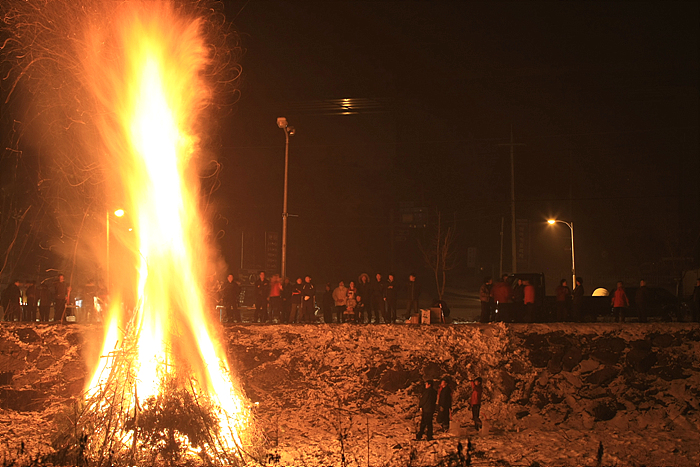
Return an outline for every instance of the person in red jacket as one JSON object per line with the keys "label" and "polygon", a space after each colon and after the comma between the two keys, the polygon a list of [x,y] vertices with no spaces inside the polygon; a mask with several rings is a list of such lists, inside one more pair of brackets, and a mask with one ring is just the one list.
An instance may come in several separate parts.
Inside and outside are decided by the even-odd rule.
{"label": "person in red jacket", "polygon": [[495,304],[497,314],[496,321],[500,321],[509,322],[512,318],[512,310],[513,292],[511,287],[507,282],[508,275],[504,274],[499,282],[494,283],[491,290],[491,296]]}
{"label": "person in red jacket", "polygon": [[625,310],[629,305],[629,301],[623,287],[623,281],[617,282],[617,287],[613,295],[612,300],[612,306],[615,312],[615,322],[624,322],[625,318]]}
{"label": "person in red jacket", "polygon": [[528,279],[524,279],[524,301],[525,311],[524,322],[528,323],[534,321],[535,315],[535,304],[536,292],[535,288]]}
{"label": "person in red jacket", "polygon": [[482,382],[483,382],[481,377],[477,377],[476,379],[470,381],[472,388],[472,394],[470,400],[470,404],[472,412],[474,424],[477,431],[479,431],[483,425],[480,419],[480,412],[482,397],[483,389]]}

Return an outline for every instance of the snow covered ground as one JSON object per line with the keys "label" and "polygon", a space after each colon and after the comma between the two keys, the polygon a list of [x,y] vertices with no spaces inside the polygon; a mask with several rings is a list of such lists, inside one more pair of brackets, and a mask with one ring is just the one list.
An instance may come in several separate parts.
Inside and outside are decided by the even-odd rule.
{"label": "snow covered ground", "polygon": [[[293,466],[446,466],[456,455],[458,443],[472,445],[471,465],[595,466],[599,443],[603,442],[603,465],[696,466],[700,463],[700,327],[694,324],[554,324],[422,326],[402,325],[226,325],[223,333],[231,364],[255,408],[258,423],[267,435],[271,457],[266,465]],[[0,330],[0,458],[13,459],[20,455],[22,441],[26,460],[50,449],[51,435],[65,420],[74,398],[79,396],[86,370],[83,359],[94,360],[99,344],[92,339],[102,333],[96,325],[34,326],[5,324]],[[447,374],[454,379],[454,415],[449,433],[438,430],[433,442],[414,440],[418,421],[417,402],[425,379],[439,379]],[[483,429],[477,433],[472,424],[468,401],[471,391],[468,380],[478,376],[484,379]]]}

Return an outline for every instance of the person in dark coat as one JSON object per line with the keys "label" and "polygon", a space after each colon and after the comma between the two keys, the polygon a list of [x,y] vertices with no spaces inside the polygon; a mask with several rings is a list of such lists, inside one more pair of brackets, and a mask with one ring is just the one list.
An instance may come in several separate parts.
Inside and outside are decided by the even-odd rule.
{"label": "person in dark coat", "polygon": [[289,323],[302,323],[302,291],[303,285],[302,280],[299,276],[296,280],[295,284],[292,285],[291,300],[291,307]]}
{"label": "person in dark coat", "polygon": [[576,277],[576,282],[573,294],[573,312],[572,321],[577,322],[583,322],[583,299],[585,291],[583,285],[583,279],[580,277]]}
{"label": "person in dark coat", "polygon": [[65,313],[65,308],[68,300],[69,288],[65,281],[65,278],[63,274],[59,274],[58,279],[54,284],[54,322],[60,321],[65,324],[66,320]]}
{"label": "person in dark coat", "polygon": [[[369,275],[363,272],[359,277],[356,285],[357,289],[357,295],[362,297],[362,301],[364,302],[364,306],[368,314],[368,324],[371,320],[371,300],[370,287],[371,287]],[[364,318],[357,320],[360,324],[364,323]]]}
{"label": "person in dark coat", "polygon": [[253,322],[266,322],[268,319],[268,315],[267,310],[270,291],[270,284],[269,279],[265,278],[265,271],[259,271],[259,277],[254,284],[255,288],[255,309]]}
{"label": "person in dark coat", "polygon": [[452,390],[447,378],[443,378],[438,389],[437,402],[438,407],[437,422],[441,424],[443,431],[447,432],[449,429],[452,410]]}
{"label": "person in dark coat", "polygon": [[416,440],[421,440],[424,433],[426,433],[428,442],[433,439],[433,419],[436,407],[437,397],[437,392],[433,387],[433,381],[428,379],[425,383],[425,390],[422,395],[419,402],[419,407],[421,411],[421,419],[419,431],[416,436]]}
{"label": "person in dark coat", "polygon": [[370,288],[371,302],[370,306],[369,319],[374,312],[374,324],[379,324],[382,316],[384,317],[384,321],[387,322],[386,317],[386,310],[385,306],[386,298],[386,290],[385,285],[382,279],[382,275],[378,273],[374,281],[372,281]]}
{"label": "person in dark coat", "polygon": [[312,284],[310,276],[306,276],[301,290],[302,300],[302,311],[301,315],[303,323],[311,323],[315,322],[315,286]]}
{"label": "person in dark coat", "polygon": [[325,291],[322,300],[322,310],[324,318],[324,323],[333,323],[333,314],[334,306],[335,302],[333,296],[333,292],[331,288],[331,284],[327,283],[325,287]]}
{"label": "person in dark coat", "polygon": [[413,272],[409,275],[409,279],[407,287],[407,304],[406,319],[410,319],[413,313],[420,313],[419,300],[421,291],[419,283],[416,280],[416,276]]}
{"label": "person in dark coat", "polygon": [[483,283],[480,288],[479,294],[481,307],[480,320],[481,323],[488,323],[491,319],[491,310],[492,306],[491,293],[491,289],[493,282],[492,277],[485,277]]}
{"label": "person in dark coat", "polygon": [[639,289],[636,291],[635,298],[635,302],[637,310],[639,322],[647,322],[648,313],[650,298],[650,293],[649,289],[646,284],[645,280],[641,280]]}
{"label": "person in dark coat", "polygon": [[36,285],[36,281],[32,280],[29,284],[25,292],[27,303],[25,307],[25,316],[27,321],[32,322],[36,322],[37,313],[38,293]]}
{"label": "person in dark coat", "polygon": [[386,284],[386,305],[388,321],[387,322],[395,323],[397,318],[397,288],[393,273],[388,275],[388,280]]}
{"label": "person in dark coat", "polygon": [[4,321],[14,321],[16,317],[17,321],[21,321],[21,304],[20,306],[21,292],[19,286],[19,280],[17,279],[10,283],[3,293],[3,299]]}
{"label": "person in dark coat", "polygon": [[227,322],[241,322],[241,316],[238,308],[238,304],[240,292],[240,287],[233,274],[228,274],[227,280],[222,289],[222,300],[224,308],[224,315]]}

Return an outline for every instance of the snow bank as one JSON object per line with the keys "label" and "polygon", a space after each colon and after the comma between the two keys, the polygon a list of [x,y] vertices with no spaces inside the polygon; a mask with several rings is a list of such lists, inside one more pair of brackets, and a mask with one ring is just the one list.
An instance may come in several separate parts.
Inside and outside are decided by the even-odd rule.
{"label": "snow bank", "polygon": [[[256,404],[256,416],[269,441],[270,465],[293,466],[447,466],[456,457],[457,445],[471,443],[473,465],[595,465],[600,441],[603,445],[603,465],[698,465],[700,438],[700,327],[689,324],[626,324],[569,324],[421,326],[395,325],[242,325],[225,327],[224,334],[230,360],[250,400]],[[23,441],[25,458],[49,450],[53,431],[66,425],[72,402],[79,396],[85,377],[84,356],[93,356],[100,343],[90,340],[102,332],[91,326],[27,326],[7,324],[0,331],[0,411],[1,455],[8,459],[19,457]],[[435,442],[414,441],[418,420],[417,401],[425,379],[437,379],[450,375],[455,382],[453,423],[448,433],[437,430]],[[475,432],[468,404],[471,389],[468,380],[478,376],[484,378],[483,430]]]}

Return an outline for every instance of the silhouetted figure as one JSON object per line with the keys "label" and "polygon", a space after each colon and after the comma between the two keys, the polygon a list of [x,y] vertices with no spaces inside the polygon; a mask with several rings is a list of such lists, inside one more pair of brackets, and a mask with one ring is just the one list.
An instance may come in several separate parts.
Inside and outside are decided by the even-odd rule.
{"label": "silhouetted figure", "polygon": [[39,314],[41,322],[49,322],[51,304],[52,302],[52,296],[51,292],[49,288],[46,284],[42,282],[38,288],[39,304]]}
{"label": "silhouetted figure", "polygon": [[[368,274],[362,273],[359,277],[356,285],[357,289],[357,296],[361,296],[364,303],[363,309],[370,306],[370,279]],[[359,323],[364,323],[364,318],[362,318],[356,313],[357,318]],[[368,322],[371,321],[371,310],[367,309],[369,315]]]}
{"label": "silhouetted figure", "polygon": [[483,283],[480,288],[479,294],[481,307],[480,322],[485,323],[489,322],[491,318],[491,289],[493,282],[492,277],[485,277]]}
{"label": "silhouetted figure", "polygon": [[370,284],[371,303],[370,302],[371,307],[368,318],[368,323],[371,319],[373,313],[374,315],[374,324],[379,324],[382,316],[384,317],[384,321],[387,322],[386,317],[386,310],[385,306],[386,298],[386,287],[381,274],[377,273],[374,281]]}
{"label": "silhouetted figure", "polygon": [[410,319],[413,313],[420,313],[419,301],[421,290],[415,274],[411,273],[409,276],[409,279],[407,287],[407,305],[406,318]]}
{"label": "silhouetted figure", "polygon": [[292,287],[291,300],[291,307],[289,323],[293,323],[302,322],[302,293],[303,283],[301,277],[297,278],[295,283]]}
{"label": "silhouetted figure", "polygon": [[294,284],[290,281],[289,277],[285,277],[282,283],[282,290],[281,294],[282,300],[282,316],[281,321],[284,323],[289,323],[291,309],[292,305],[291,301]]}
{"label": "silhouetted figure", "polygon": [[270,281],[270,290],[269,301],[271,312],[271,317],[270,321],[274,321],[281,322],[282,308],[282,282],[279,274],[274,274]]}
{"label": "silhouetted figure", "polygon": [[438,408],[437,421],[442,427],[445,432],[449,430],[452,411],[452,389],[447,378],[443,378],[438,389],[437,404]]}
{"label": "silhouetted figure", "polygon": [[254,285],[255,289],[255,306],[253,322],[266,322],[268,318],[267,313],[269,294],[270,296],[270,281],[265,276],[265,272],[260,270],[259,276]]}
{"label": "silhouetted figure", "polygon": [[334,305],[333,292],[331,289],[331,284],[327,283],[325,287],[325,291],[322,300],[322,310],[324,318],[324,323],[333,323],[333,315]]}
{"label": "silhouetted figure", "polygon": [[624,290],[622,281],[617,282],[617,287],[612,297],[611,303],[614,310],[615,318],[615,322],[625,322],[625,314],[626,310],[629,306],[629,300]]}
{"label": "silhouetted figure", "polygon": [[303,322],[308,323],[315,322],[315,286],[312,284],[310,276],[306,276],[302,288],[302,311],[301,316]]}
{"label": "silhouetted figure", "polygon": [[574,289],[573,295],[572,308],[573,313],[572,320],[575,322],[582,322],[584,313],[583,312],[583,299],[585,291],[583,285],[583,279],[580,277],[576,277],[576,285]]}
{"label": "silhouetted figure", "polygon": [[568,313],[569,306],[571,302],[571,292],[569,288],[565,279],[562,279],[559,286],[555,289],[556,301],[556,322],[564,322],[569,320]]}
{"label": "silhouetted figure", "polygon": [[16,279],[8,285],[2,295],[2,302],[4,313],[4,321],[13,321],[16,319],[21,322],[21,307],[20,303],[21,297],[21,292],[19,287],[20,281]]}
{"label": "silhouetted figure", "polygon": [[233,274],[229,274],[225,283],[222,289],[222,302],[224,309],[224,315],[227,322],[241,322],[241,318],[240,311],[238,307],[238,303],[240,294],[240,287]]}
{"label": "silhouetted figure", "polygon": [[416,440],[421,440],[425,432],[429,442],[433,439],[433,419],[436,407],[437,397],[437,392],[433,387],[432,379],[425,382],[425,390],[423,393],[419,402],[419,407],[421,411],[421,419],[419,431],[416,436]]}
{"label": "silhouetted figure", "polygon": [[386,285],[386,306],[388,322],[395,323],[397,319],[397,286],[393,274],[389,274],[388,279]]}

